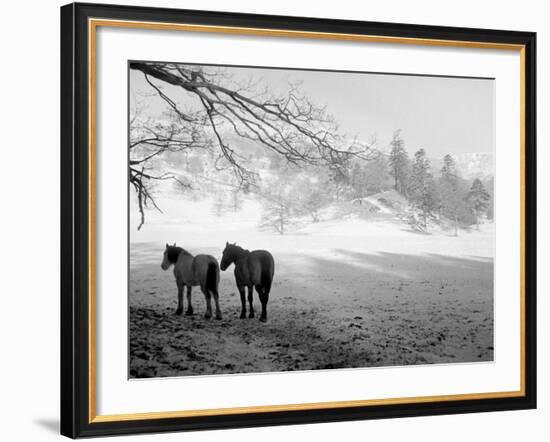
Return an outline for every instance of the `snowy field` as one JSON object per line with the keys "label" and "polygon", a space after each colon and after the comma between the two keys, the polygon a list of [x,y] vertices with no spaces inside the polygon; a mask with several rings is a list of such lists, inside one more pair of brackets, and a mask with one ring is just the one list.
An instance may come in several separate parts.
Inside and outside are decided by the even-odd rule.
{"label": "snowy field", "polygon": [[[319,223],[296,223],[285,236],[258,229],[260,209],[252,199],[245,200],[242,210],[217,216],[212,214],[212,200],[193,201],[173,196],[158,200],[164,214],[148,212],[146,224],[137,232],[137,215],[132,211],[130,219],[130,377],[180,376],[233,373],[489,361],[493,361],[493,273],[494,241],[493,223],[482,224],[479,230],[460,231],[458,238],[436,227],[429,235],[413,232],[389,210],[382,208],[372,216],[363,209],[349,206],[327,209]],[[268,306],[268,321],[265,325],[256,319],[240,319],[240,299],[234,280],[233,267],[222,273],[219,292],[223,321],[204,320],[205,300],[198,287],[193,289],[194,316],[176,316],[177,290],[172,270],[163,272],[160,266],[165,243],[176,243],[193,254],[211,254],[220,260],[225,241],[236,242],[245,249],[268,249],[275,258],[275,276]],[[259,311],[260,303],[255,293],[255,309]]]}

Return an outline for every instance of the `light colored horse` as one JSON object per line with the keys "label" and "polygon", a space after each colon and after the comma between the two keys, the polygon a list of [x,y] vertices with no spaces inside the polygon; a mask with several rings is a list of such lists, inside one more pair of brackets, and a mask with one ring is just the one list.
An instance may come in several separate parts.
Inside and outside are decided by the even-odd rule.
{"label": "light colored horse", "polygon": [[166,271],[173,264],[178,291],[178,305],[175,314],[181,315],[183,311],[183,291],[186,286],[187,290],[187,301],[188,307],[186,311],[186,315],[193,315],[193,310],[191,300],[192,286],[199,286],[205,297],[207,307],[205,315],[206,320],[212,317],[211,297],[214,298],[216,312],[215,313],[215,319],[222,319],[219,303],[218,286],[219,285],[220,273],[218,262],[213,256],[207,255],[200,255],[194,256],[175,244],[171,246],[167,244],[164,253],[161,268]]}

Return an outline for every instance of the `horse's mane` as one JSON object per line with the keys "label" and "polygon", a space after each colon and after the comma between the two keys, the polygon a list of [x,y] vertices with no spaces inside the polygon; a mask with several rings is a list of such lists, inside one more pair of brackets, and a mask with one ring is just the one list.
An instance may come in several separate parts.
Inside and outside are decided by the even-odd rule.
{"label": "horse's mane", "polygon": [[229,246],[232,250],[237,252],[239,255],[245,253],[249,253],[249,250],[243,248],[235,243],[236,244],[230,244]]}
{"label": "horse's mane", "polygon": [[192,256],[188,251],[181,247],[175,246],[168,246],[167,251],[167,256],[170,263],[175,264],[180,254],[182,253],[189,256]]}

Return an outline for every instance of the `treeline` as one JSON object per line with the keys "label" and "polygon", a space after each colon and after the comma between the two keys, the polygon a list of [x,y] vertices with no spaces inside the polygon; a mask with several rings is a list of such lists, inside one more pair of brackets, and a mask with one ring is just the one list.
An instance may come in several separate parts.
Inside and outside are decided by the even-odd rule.
{"label": "treeline", "polygon": [[[355,159],[340,167],[321,166],[292,167],[277,155],[262,157],[250,155],[248,161],[262,175],[260,188],[250,190],[259,197],[263,205],[262,227],[284,235],[296,221],[307,219],[312,223],[320,222],[323,208],[335,202],[362,202],[364,198],[386,191],[395,190],[405,199],[407,207],[401,211],[405,220],[416,230],[426,232],[433,223],[452,228],[456,236],[460,227],[479,226],[480,219],[493,219],[493,178],[468,180],[462,177],[453,156],[448,154],[442,158],[441,165],[434,168],[425,150],[420,148],[410,158],[401,134],[396,131],[387,149],[368,161]],[[213,203],[212,211],[217,217],[226,211],[239,211],[242,204],[242,190],[218,188]]]}
{"label": "treeline", "polygon": [[[406,149],[400,131],[396,131],[390,143],[388,154],[380,154],[377,159],[363,164],[356,162],[351,166],[346,177],[339,177],[337,181],[348,187],[348,197],[361,198],[393,188],[409,202],[412,213],[408,220],[413,228],[426,232],[430,221],[440,222],[443,217],[451,221],[456,235],[460,226],[475,226],[479,229],[480,220],[484,217],[493,219],[493,178],[491,177],[484,182],[480,179],[466,180],[460,174],[453,156],[447,153],[442,159],[442,167],[438,170],[434,170],[426,151],[422,148],[416,151],[411,159]],[[341,190],[338,194],[343,195]]]}

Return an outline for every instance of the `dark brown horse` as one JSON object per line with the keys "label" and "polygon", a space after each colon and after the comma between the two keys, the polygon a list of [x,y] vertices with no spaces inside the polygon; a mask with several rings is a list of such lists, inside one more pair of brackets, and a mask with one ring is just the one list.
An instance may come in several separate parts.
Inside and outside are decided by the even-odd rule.
{"label": "dark brown horse", "polygon": [[219,304],[218,287],[220,278],[218,263],[214,257],[209,255],[201,255],[193,256],[183,248],[166,244],[166,248],[164,252],[161,268],[166,271],[171,265],[174,265],[174,275],[176,279],[178,291],[178,306],[175,314],[180,315],[183,311],[183,290],[187,286],[187,297],[188,307],[185,315],[192,315],[193,311],[191,300],[191,292],[193,286],[199,286],[205,297],[207,306],[205,316],[206,320],[212,317],[211,297],[214,298],[216,311],[215,316],[216,319],[222,319]]}
{"label": "dark brown horse", "polygon": [[229,244],[227,241],[224,249],[220,267],[223,272],[234,262],[235,268],[234,272],[237,286],[240,294],[242,306],[240,318],[246,318],[246,310],[245,287],[248,287],[249,314],[249,318],[254,318],[253,297],[253,287],[255,287],[260,299],[262,306],[260,321],[267,322],[267,305],[271,288],[274,272],[274,260],[272,255],[268,251],[262,250],[249,251],[235,244]]}

